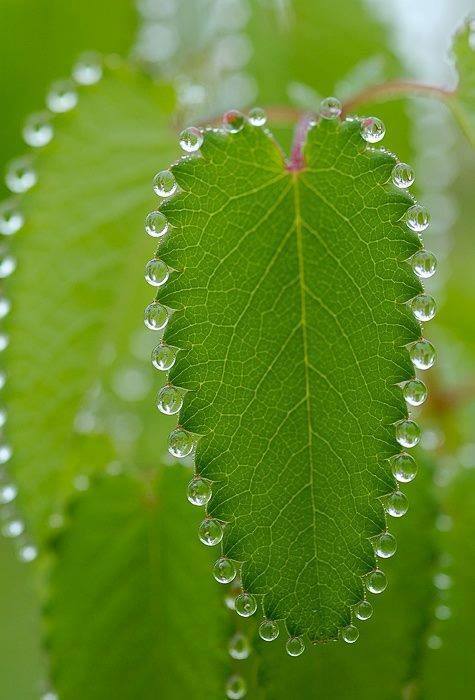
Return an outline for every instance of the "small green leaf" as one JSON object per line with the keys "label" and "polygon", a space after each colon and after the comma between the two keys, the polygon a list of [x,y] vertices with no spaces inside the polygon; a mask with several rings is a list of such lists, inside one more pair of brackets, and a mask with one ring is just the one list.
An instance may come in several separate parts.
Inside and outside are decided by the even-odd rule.
{"label": "small green leaf", "polygon": [[453,95],[447,101],[462,129],[469,140],[475,147],[475,44],[474,19],[470,18],[464,24],[454,38],[453,51],[459,79],[458,85]]}
{"label": "small green leaf", "polygon": [[266,131],[246,125],[240,134],[207,133],[201,158],[181,162],[172,169],[183,192],[163,207],[173,229],[160,254],[174,272],[158,300],[175,310],[164,340],[181,349],[169,381],[187,391],[179,421],[186,429],[201,436],[196,453],[196,470],[214,483],[208,514],[225,522],[224,554],[243,563],[243,587],[249,592],[262,595],[265,616],[285,620],[290,634],[308,633],[311,640],[333,639],[350,620],[350,607],[363,597],[363,576],[376,567],[370,539],[387,527],[380,499],[396,489],[388,459],[398,451],[393,424],[408,415],[399,384],[414,375],[406,346],[420,337],[420,328],[405,304],[421,290],[406,260],[421,246],[418,237],[406,228],[403,218],[413,199],[388,183],[395,157],[367,146],[360,134],[359,121],[324,121],[309,131],[305,154],[307,165],[301,172],[287,170],[279,149]]}

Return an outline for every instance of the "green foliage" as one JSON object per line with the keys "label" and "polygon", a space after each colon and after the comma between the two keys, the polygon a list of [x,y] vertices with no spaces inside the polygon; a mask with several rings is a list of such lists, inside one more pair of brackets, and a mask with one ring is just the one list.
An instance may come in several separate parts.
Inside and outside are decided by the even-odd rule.
{"label": "green foliage", "polygon": [[454,39],[453,50],[459,80],[457,88],[453,96],[448,99],[448,103],[465,134],[475,147],[475,55],[473,47],[474,36],[473,19],[468,19],[456,35]]}

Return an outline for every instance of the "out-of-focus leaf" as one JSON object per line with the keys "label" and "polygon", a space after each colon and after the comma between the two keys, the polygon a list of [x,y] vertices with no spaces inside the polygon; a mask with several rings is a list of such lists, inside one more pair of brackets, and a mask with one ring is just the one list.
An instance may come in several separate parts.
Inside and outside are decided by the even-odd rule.
{"label": "out-of-focus leaf", "polygon": [[475,34],[474,27],[475,19],[469,18],[454,37],[453,51],[459,79],[458,85],[453,95],[447,101],[463,131],[475,148]]}

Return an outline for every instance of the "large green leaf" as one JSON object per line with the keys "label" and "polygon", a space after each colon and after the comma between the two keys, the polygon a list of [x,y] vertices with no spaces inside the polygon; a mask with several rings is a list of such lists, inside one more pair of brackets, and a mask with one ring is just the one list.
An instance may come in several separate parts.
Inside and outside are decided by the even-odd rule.
{"label": "large green leaf", "polygon": [[408,415],[398,384],[414,374],[405,346],[420,337],[420,328],[405,305],[421,288],[406,261],[421,245],[402,220],[412,199],[388,183],[395,157],[365,146],[358,121],[323,121],[309,132],[305,153],[308,166],[299,172],[287,170],[278,147],[265,131],[246,125],[239,134],[207,133],[201,158],[184,161],[173,168],[183,193],[163,207],[173,229],[160,254],[175,273],[158,299],[176,311],[164,337],[169,344],[181,348],[169,380],[187,391],[179,423],[200,436],[196,457],[197,472],[214,482],[208,514],[226,523],[223,552],[243,564],[243,586],[249,592],[262,595],[265,615],[284,619],[291,635],[307,632],[312,640],[332,639],[351,620],[350,607],[363,597],[362,577],[376,566],[370,539],[386,529],[384,512],[380,499],[396,489],[388,459],[397,452],[394,423]]}
{"label": "large green leaf", "polygon": [[475,145],[475,44],[474,19],[468,19],[454,37],[453,51],[459,79],[457,88],[447,101],[465,134],[474,147]]}

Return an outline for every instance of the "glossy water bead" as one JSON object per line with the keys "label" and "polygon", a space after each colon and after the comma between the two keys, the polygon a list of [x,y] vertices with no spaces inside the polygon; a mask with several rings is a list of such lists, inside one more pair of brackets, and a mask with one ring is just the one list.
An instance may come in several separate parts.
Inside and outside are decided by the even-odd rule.
{"label": "glossy water bead", "polygon": [[262,108],[258,107],[254,107],[249,111],[248,118],[249,123],[254,126],[261,127],[265,125],[267,121],[267,114]]}
{"label": "glossy water bead", "polygon": [[225,557],[220,557],[215,563],[213,569],[213,575],[216,581],[223,584],[227,584],[234,580],[236,576],[237,572],[235,564],[230,560]]}
{"label": "glossy water bead", "polygon": [[157,287],[161,286],[167,282],[169,278],[169,268],[164,262],[157,258],[153,258],[147,262],[145,269],[145,280],[152,286]]}
{"label": "glossy water bead", "polygon": [[54,82],[47,95],[46,100],[48,108],[55,113],[64,113],[74,108],[78,102],[78,95],[73,82],[69,80],[62,80]]}
{"label": "glossy water bead", "polygon": [[418,277],[425,279],[432,277],[436,271],[437,267],[437,260],[434,254],[424,249],[417,252],[412,256],[411,261],[412,269]]}
{"label": "glossy water bead", "polygon": [[181,428],[177,428],[170,433],[168,444],[168,451],[174,456],[178,458],[183,458],[189,455],[193,450],[195,446],[195,441],[191,434]]}
{"label": "glossy water bead", "polygon": [[26,143],[32,147],[41,147],[47,145],[52,140],[54,133],[53,127],[51,123],[49,114],[47,112],[43,113],[37,113],[30,116],[25,123],[22,134]]}
{"label": "glossy water bead", "polygon": [[230,110],[223,115],[222,125],[223,123],[223,129],[229,133],[234,134],[240,132],[244,128],[245,122],[245,117],[240,111],[236,110]]}
{"label": "glossy water bead", "polygon": [[409,350],[411,361],[417,369],[426,370],[430,368],[434,365],[436,358],[436,354],[434,346],[430,342],[425,339],[421,339],[412,345]]}
{"label": "glossy water bead", "polygon": [[414,169],[410,165],[406,163],[397,163],[393,168],[391,176],[393,184],[397,187],[402,189],[410,187],[414,183],[415,177]]}
{"label": "glossy water bead", "polygon": [[391,460],[391,470],[396,480],[401,483],[409,483],[414,479],[417,473],[417,465],[413,457],[406,453],[402,453],[394,456]]}
{"label": "glossy water bead", "polygon": [[7,483],[0,485],[0,504],[4,505],[12,502],[16,497],[18,493],[18,489],[16,485],[12,483]]}
{"label": "glossy water bead", "polygon": [[422,322],[426,322],[432,320],[436,313],[436,303],[433,297],[427,294],[420,294],[413,298],[410,303],[412,311],[416,319]]}
{"label": "glossy water bead", "polygon": [[103,71],[101,58],[99,53],[94,52],[88,52],[81,55],[73,67],[72,75],[76,83],[80,85],[87,86],[95,84],[102,78]]}
{"label": "glossy water bead", "polygon": [[351,644],[356,642],[359,637],[359,632],[358,628],[354,625],[349,625],[341,629],[341,635],[343,640],[347,643]]}
{"label": "glossy water bead", "polygon": [[177,183],[174,176],[172,172],[168,170],[164,170],[157,173],[154,178],[153,183],[153,188],[155,193],[159,196],[164,198],[172,196],[176,192],[177,188]]}
{"label": "glossy water bead", "polygon": [[373,613],[373,607],[369,601],[364,600],[357,604],[354,609],[355,614],[358,619],[364,621],[370,619]]}
{"label": "glossy water bead", "polygon": [[253,595],[245,592],[243,592],[236,597],[234,605],[236,611],[240,616],[245,617],[250,617],[256,612],[257,608],[257,603]]}
{"label": "glossy water bead", "polygon": [[12,449],[10,445],[4,444],[5,445],[0,445],[0,465],[6,464],[11,458],[13,453]]}
{"label": "glossy water bead", "polygon": [[32,562],[37,558],[38,554],[38,550],[36,546],[30,543],[23,543],[18,549],[18,558],[21,562],[28,563]]}
{"label": "glossy water bead", "polygon": [[427,389],[425,385],[421,380],[417,379],[413,379],[406,382],[403,388],[403,393],[404,397],[408,404],[412,406],[419,406],[423,404],[427,397]]}
{"label": "glossy water bead", "polygon": [[217,520],[213,518],[205,518],[199,526],[198,533],[199,538],[202,543],[208,546],[214,546],[220,543],[223,537],[223,528],[221,523]]}
{"label": "glossy water bead", "polygon": [[152,211],[147,215],[145,223],[145,230],[147,234],[153,237],[161,237],[165,235],[168,231],[168,222],[166,218],[162,212],[158,211]]}
{"label": "glossy water bead", "polygon": [[157,301],[154,301],[147,306],[144,313],[144,322],[146,327],[151,330],[156,331],[164,329],[168,322],[169,318],[167,309]]}
{"label": "glossy water bead", "polygon": [[187,153],[193,153],[199,150],[202,145],[204,140],[202,131],[198,128],[192,126],[185,129],[180,133],[179,140],[180,147]]}
{"label": "glossy water bead", "polygon": [[199,476],[195,476],[190,482],[187,489],[187,497],[190,503],[197,506],[205,506],[211,500],[212,492],[211,483],[205,479],[203,479]]}
{"label": "glossy water bead", "polygon": [[230,656],[234,659],[239,660],[243,660],[249,657],[251,650],[251,646],[248,639],[246,635],[241,632],[236,632],[231,638],[229,642],[228,649]]}
{"label": "glossy water bead", "polygon": [[155,368],[161,371],[167,371],[171,369],[175,363],[176,359],[176,349],[165,344],[161,343],[152,350],[151,358],[152,364]]}
{"label": "glossy water bead", "polygon": [[393,517],[400,517],[404,516],[407,512],[408,508],[408,504],[406,496],[400,491],[396,491],[386,499],[385,508],[386,512]]}
{"label": "glossy water bead", "polygon": [[419,204],[415,204],[408,209],[405,216],[405,220],[408,227],[415,232],[423,232],[428,228],[430,221],[430,216],[428,210],[423,206]]}
{"label": "glossy water bead", "polygon": [[25,192],[32,188],[37,182],[37,174],[32,165],[30,158],[26,157],[27,158],[20,158],[13,161],[8,165],[5,180],[7,186],[10,191],[17,194],[20,194]]}
{"label": "glossy water bead", "polygon": [[0,336],[0,352],[4,351],[8,346],[9,344],[9,338],[7,334],[1,333]]}
{"label": "glossy water bead", "polygon": [[341,114],[342,110],[342,106],[340,101],[335,97],[330,96],[323,99],[320,104],[319,113],[322,118],[327,119],[333,119],[338,118]]}
{"label": "glossy water bead", "polygon": [[24,217],[20,210],[12,203],[7,201],[0,205],[0,234],[9,236],[14,234],[21,229],[24,223]]}
{"label": "glossy water bead", "polygon": [[363,139],[369,143],[376,143],[383,139],[385,132],[385,127],[383,122],[379,119],[375,117],[370,117],[362,119],[361,124],[361,132]]}
{"label": "glossy water bead", "polygon": [[270,620],[265,619],[261,623],[259,627],[259,635],[262,640],[269,642],[273,641],[278,638],[279,634],[279,627],[277,622]]}
{"label": "glossy water bead", "polygon": [[409,419],[398,422],[395,427],[397,442],[402,446],[408,448],[414,447],[420,442],[420,429],[417,423]]}
{"label": "glossy water bead", "polygon": [[368,591],[374,594],[380,594],[385,590],[387,585],[387,581],[386,576],[382,570],[376,569],[368,574],[365,579],[366,587]]}
{"label": "glossy water bead", "polygon": [[163,413],[167,415],[173,415],[177,413],[181,410],[183,403],[183,396],[180,390],[171,385],[165,385],[159,392],[157,398],[157,408]]}
{"label": "glossy water bead", "polygon": [[[4,298],[0,298],[0,320],[6,317],[9,313],[11,309],[11,303],[8,299]],[[0,426],[1,428],[1,423]]]}
{"label": "glossy water bead", "polygon": [[392,534],[388,532],[384,532],[375,540],[374,545],[375,554],[381,558],[389,558],[393,556],[396,551],[397,545],[396,538]]}
{"label": "glossy water bead", "polygon": [[300,656],[305,650],[305,643],[301,637],[290,637],[286,643],[286,650],[289,655],[293,657]]}
{"label": "glossy water bead", "polygon": [[226,696],[229,700],[239,700],[245,697],[247,690],[247,686],[245,680],[241,676],[237,675],[233,675],[227,680],[225,688]]}
{"label": "glossy water bead", "polygon": [[25,525],[23,521],[19,518],[15,518],[8,521],[3,525],[2,529],[2,533],[5,537],[10,538],[14,538],[18,537],[23,534],[25,529]]}

